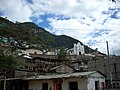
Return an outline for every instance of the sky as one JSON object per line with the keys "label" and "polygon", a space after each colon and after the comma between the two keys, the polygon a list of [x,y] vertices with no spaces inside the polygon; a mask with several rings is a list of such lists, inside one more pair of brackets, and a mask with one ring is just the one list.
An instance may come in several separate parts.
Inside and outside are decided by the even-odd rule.
{"label": "sky", "polygon": [[23,22],[33,22],[40,26],[44,28],[51,33],[57,35],[66,35],[74,38],[79,40],[80,41],[84,44],[94,49],[98,48],[98,50],[104,53],[107,53],[106,45],[106,41],[108,41],[110,54],[113,54],[120,55],[120,0],[117,0],[116,3],[109,0],[0,0],[0,16],[2,17],[6,17],[10,20],[14,22],[16,21]]}

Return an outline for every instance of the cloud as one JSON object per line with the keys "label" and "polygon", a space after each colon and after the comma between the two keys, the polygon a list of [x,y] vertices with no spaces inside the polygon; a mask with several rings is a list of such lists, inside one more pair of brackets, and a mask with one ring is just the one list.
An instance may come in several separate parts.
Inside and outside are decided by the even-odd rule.
{"label": "cloud", "polygon": [[[41,12],[41,14],[44,13],[60,15],[59,14],[66,16],[76,17],[87,16],[92,16],[97,17],[99,18],[101,11],[107,10],[109,5],[108,2],[109,4],[108,0],[90,0],[92,1],[86,0],[70,0],[72,1],[66,0],[58,0],[60,1],[52,0],[33,0],[32,8],[34,11],[36,15],[40,15]],[[98,7],[100,8],[97,8]]]}
{"label": "cloud", "polygon": [[[100,1],[98,0],[98,4],[94,5],[93,3],[86,3],[85,1],[83,6],[89,6],[81,11],[80,11],[78,9],[79,13],[79,14],[74,11],[73,13],[72,10],[70,15],[68,15],[70,18],[66,20],[67,19],[61,19],[63,20],[56,18],[58,17],[50,18],[48,19],[50,23],[50,26],[54,28],[52,30],[50,29],[47,31],[54,33],[58,35],[64,34],[70,36],[79,40],[83,42],[84,44],[88,45],[93,48],[97,48],[101,51],[105,53],[106,53],[106,41],[109,41],[110,47],[110,53],[113,54],[120,54],[120,50],[119,43],[120,43],[118,39],[120,36],[119,31],[120,29],[119,24],[120,26],[119,14],[120,12],[119,7],[114,6],[113,4],[106,1],[107,2]],[[117,18],[115,17],[110,17],[115,14],[116,13]],[[94,6],[91,9],[90,6]],[[68,14],[65,14],[65,18],[67,15]],[[107,13],[102,13],[105,12]],[[106,7],[103,7],[104,6]],[[98,7],[100,8],[97,8]],[[98,9],[95,9],[96,8]]]}
{"label": "cloud", "polygon": [[58,35],[62,35],[62,34],[70,36],[77,39],[81,41],[85,44],[88,45],[93,48],[98,48],[101,52],[105,52],[106,54],[106,41],[109,41],[110,51],[110,53],[120,54],[120,46],[119,48],[120,41],[118,40],[120,37],[119,30],[120,32],[120,7],[120,3],[119,2],[115,3],[110,2],[110,0],[11,0],[13,1],[7,0],[1,0],[0,7],[0,15],[2,16],[6,16],[9,18],[13,21],[22,21],[20,22],[27,21],[32,21],[38,24],[38,25],[42,25],[48,31],[54,34]]}
{"label": "cloud", "polygon": [[0,3],[0,11],[4,12],[2,16],[4,16],[8,18],[13,21],[20,21],[21,22],[30,21],[30,18],[32,14],[32,10],[30,8],[29,4],[24,0],[11,0],[13,1],[9,0],[1,0]]}
{"label": "cloud", "polygon": [[120,17],[120,12],[118,12],[116,16],[119,17]]}

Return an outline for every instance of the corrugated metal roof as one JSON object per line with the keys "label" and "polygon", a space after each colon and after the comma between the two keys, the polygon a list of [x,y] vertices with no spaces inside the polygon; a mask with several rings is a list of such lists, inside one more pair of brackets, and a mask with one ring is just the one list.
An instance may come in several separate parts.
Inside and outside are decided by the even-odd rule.
{"label": "corrugated metal roof", "polygon": [[79,72],[75,73],[63,74],[57,74],[43,75],[39,75],[28,78],[25,78],[25,80],[38,80],[51,79],[63,78],[74,77],[78,77],[85,76],[86,77],[91,74],[96,73],[98,72],[96,71],[92,71],[90,72]]}

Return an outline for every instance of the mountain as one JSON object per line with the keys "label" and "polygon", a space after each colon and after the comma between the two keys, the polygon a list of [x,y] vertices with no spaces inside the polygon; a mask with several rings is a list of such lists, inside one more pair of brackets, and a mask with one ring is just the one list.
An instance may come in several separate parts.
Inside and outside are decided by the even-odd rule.
{"label": "mountain", "polygon": [[[46,31],[45,29],[38,26],[34,23],[30,22],[26,22],[22,23],[18,22],[14,23],[10,21],[6,18],[4,18],[0,17],[0,36],[8,37],[12,37],[17,40],[25,41],[30,44],[38,44],[42,46],[42,45],[47,46],[54,48],[58,48],[64,46],[66,48],[72,48],[74,43],[76,43],[80,42],[81,44],[83,43],[75,39],[65,35],[58,35],[60,36],[54,35]],[[88,50],[88,48],[89,47],[85,46],[85,50]]]}

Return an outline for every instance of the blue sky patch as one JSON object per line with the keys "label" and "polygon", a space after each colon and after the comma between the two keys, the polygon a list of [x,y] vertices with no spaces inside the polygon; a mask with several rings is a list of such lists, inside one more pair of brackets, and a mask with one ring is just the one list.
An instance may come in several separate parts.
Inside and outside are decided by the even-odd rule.
{"label": "blue sky patch", "polygon": [[110,17],[112,18],[119,19],[120,17],[117,16],[118,11],[115,11]]}
{"label": "blue sky patch", "polygon": [[32,0],[25,0],[29,3],[32,4],[33,3]]}
{"label": "blue sky patch", "polygon": [[90,46],[92,46],[96,44],[96,43],[100,43],[96,40],[89,40],[87,44]]}
{"label": "blue sky patch", "polygon": [[116,19],[120,18],[120,17],[117,16],[117,13],[120,12],[120,8],[109,8],[108,11],[103,11],[102,14],[110,15],[110,18],[115,18]]}
{"label": "blue sky patch", "polygon": [[93,38],[101,36],[104,34],[108,34],[109,32],[109,30],[108,30],[102,29],[104,30],[96,30],[89,34],[89,35],[93,37]]}
{"label": "blue sky patch", "polygon": [[[46,15],[41,15],[38,17],[32,17],[30,18],[32,21],[33,22],[40,26],[40,27],[47,28],[51,28],[50,24],[49,26],[50,21],[49,23],[48,18],[54,18],[58,20],[69,20],[71,18],[69,17],[65,17],[62,15],[48,14],[44,14]],[[39,21],[40,20],[42,21]]]}
{"label": "blue sky patch", "polygon": [[[49,28],[50,27],[49,22],[48,20],[47,20],[49,16],[47,15],[42,15],[38,17],[31,17],[32,22],[36,23],[38,26],[45,28]],[[42,21],[39,21],[40,20]]]}
{"label": "blue sky patch", "polygon": [[0,16],[3,16],[4,14],[4,12],[2,11],[0,11]]}

